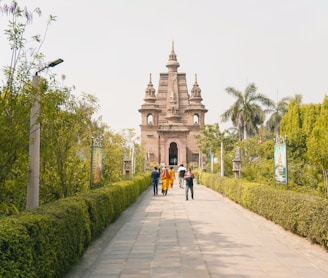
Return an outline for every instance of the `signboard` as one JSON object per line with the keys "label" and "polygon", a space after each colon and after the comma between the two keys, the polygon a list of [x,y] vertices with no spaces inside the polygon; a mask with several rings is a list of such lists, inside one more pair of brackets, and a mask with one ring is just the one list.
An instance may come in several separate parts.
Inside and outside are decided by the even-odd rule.
{"label": "signboard", "polygon": [[92,149],[92,183],[97,183],[101,181],[101,177],[102,161],[102,147],[100,146],[93,146]]}
{"label": "signboard", "polygon": [[274,147],[274,177],[276,182],[287,184],[287,159],[286,148],[286,144],[276,144]]}

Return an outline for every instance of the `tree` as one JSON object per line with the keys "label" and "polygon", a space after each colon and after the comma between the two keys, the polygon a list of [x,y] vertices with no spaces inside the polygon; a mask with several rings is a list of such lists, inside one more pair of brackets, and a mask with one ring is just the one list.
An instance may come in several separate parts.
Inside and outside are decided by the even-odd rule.
{"label": "tree", "polygon": [[[8,208],[14,207],[16,211],[25,208],[26,196],[26,188],[28,172],[28,153],[29,131],[30,126],[29,119],[30,109],[33,103],[34,92],[31,82],[31,71],[36,69],[42,62],[44,57],[40,50],[45,38],[48,26],[56,18],[51,15],[43,39],[39,35],[35,35],[30,38],[26,38],[26,32],[35,14],[41,16],[41,11],[38,7],[31,12],[27,7],[21,8],[16,1],[11,1],[11,5],[3,4],[0,8],[0,13],[10,17],[8,26],[5,31],[11,51],[10,65],[3,68],[6,80],[1,84],[5,84],[0,89],[0,182],[0,209],[9,214]],[[41,115],[39,119],[41,124],[40,191],[40,202],[42,203],[80,191],[81,184],[85,182],[84,174],[87,168],[78,154],[85,144],[82,139],[89,137],[91,127],[87,123],[94,111],[91,105],[80,105],[71,95],[68,88],[58,88],[54,76],[50,76],[51,84],[41,78],[40,91]]]}
{"label": "tree", "polygon": [[143,158],[143,155],[141,153],[142,150],[138,147],[137,149],[136,146],[137,146],[136,142],[140,140],[138,136],[136,135],[135,130],[130,128],[131,129],[123,129],[120,134],[122,136],[124,143],[124,155],[125,157],[129,157],[131,160],[132,166],[131,164],[132,170],[132,174],[136,174],[136,171],[140,172],[140,168],[144,168],[144,161],[140,161],[140,158]]}
{"label": "tree", "polygon": [[221,120],[224,122],[231,120],[234,126],[238,128],[240,139],[246,139],[248,135],[255,135],[258,131],[258,126],[264,122],[265,118],[265,114],[267,111],[263,110],[259,103],[269,108],[273,107],[273,102],[268,98],[262,94],[257,92],[257,88],[254,83],[250,83],[245,89],[244,94],[234,88],[230,87],[226,88],[226,92],[231,95],[237,99],[231,108],[230,108],[221,115]]}
{"label": "tree", "polygon": [[123,178],[122,172],[123,174],[123,163],[124,141],[121,135],[114,133],[110,131],[106,131],[104,135],[103,154],[103,162],[102,175],[104,179],[109,182],[117,181]]}
{"label": "tree", "polygon": [[[34,62],[42,56],[35,52],[30,52],[26,45],[25,33],[35,14],[40,15],[41,11],[37,8],[31,12],[26,7],[23,9],[19,7],[16,1],[12,1],[10,5],[4,4],[0,7],[0,13],[8,16],[10,19],[7,29],[3,30],[7,37],[11,51],[11,56],[10,65],[3,68],[6,80],[1,84],[5,84],[0,89],[0,122],[1,126],[0,133],[0,203],[5,203],[14,208],[15,204],[23,202],[25,197],[28,163],[28,154],[25,149],[28,144],[29,124],[29,115],[31,104],[32,106],[30,71],[33,62],[28,61],[31,57]],[[29,42],[34,42],[39,43],[38,36],[34,36]]]}
{"label": "tree", "polygon": [[313,129],[320,115],[321,107],[322,109],[322,104],[311,104],[302,105],[301,108],[301,116],[302,128],[305,135],[305,136],[310,137]]}
{"label": "tree", "polygon": [[[195,136],[196,142],[199,149],[203,154],[212,154],[217,157],[221,157],[221,142],[224,142],[224,152],[230,152],[233,148],[233,146],[236,141],[236,139],[234,135],[229,134],[227,130],[221,132],[218,123],[212,124],[207,124],[200,129],[200,134]],[[226,159],[225,157],[224,155],[224,159]],[[228,136],[225,135],[228,134]]]}
{"label": "tree", "polygon": [[327,189],[328,183],[327,177],[328,165],[328,147],[327,143],[328,133],[328,121],[327,123],[328,115],[328,97],[326,96],[321,107],[320,114],[317,119],[311,135],[308,139],[307,144],[308,150],[307,154],[310,161],[321,169],[324,179],[326,191],[328,193]]}
{"label": "tree", "polygon": [[302,112],[301,105],[302,97],[299,95],[294,96],[296,97],[290,99],[290,102],[288,107],[288,111],[282,118],[280,126],[280,134],[287,137],[288,141],[289,153],[295,158],[299,159],[304,160],[304,155],[306,151],[306,139],[302,127]]}
{"label": "tree", "polygon": [[207,153],[210,148],[213,153],[220,149],[221,140],[223,140],[224,134],[224,132],[220,132],[219,123],[214,123],[216,124],[207,124],[203,126],[201,126],[200,133],[200,134],[195,136],[197,145],[199,149],[202,153]]}
{"label": "tree", "polygon": [[[9,22],[8,29],[5,30],[5,34],[7,35],[10,45],[11,53],[11,57],[10,66],[5,68],[5,72],[7,76],[7,87],[10,92],[17,83],[14,83],[16,74],[18,70],[25,70],[30,71],[27,67],[22,64],[22,59],[29,57],[27,49],[25,48],[26,42],[25,33],[28,25],[32,23],[33,18],[35,14],[41,16],[41,10],[37,8],[30,12],[27,7],[22,8],[18,5],[16,1],[12,1],[10,5],[4,4],[0,9],[1,13],[11,17],[11,19]],[[32,41],[39,43],[41,37],[37,36],[32,37]],[[37,53],[33,52],[32,57],[36,58]]]}
{"label": "tree", "polygon": [[274,103],[272,109],[268,110],[272,113],[269,119],[266,124],[267,127],[269,131],[277,135],[278,137],[280,134],[280,123],[283,116],[283,115],[287,113],[287,110],[289,102],[290,97],[285,97],[281,99],[276,103]]}
{"label": "tree", "polygon": [[[40,203],[47,203],[59,198],[74,195],[87,189],[90,181],[91,155],[90,149],[92,137],[104,136],[103,177],[109,181],[116,181],[122,178],[122,161],[124,149],[132,146],[131,142],[139,155],[139,148],[135,141],[135,134],[132,130],[125,136],[108,132],[107,125],[103,124],[100,118],[96,120],[91,119],[98,108],[97,99],[90,94],[84,94],[78,98],[74,96],[72,88],[60,86],[55,75],[51,75],[46,79],[41,78],[38,91],[40,98],[40,115],[39,120],[41,128],[40,177]],[[25,31],[31,21],[33,13],[26,8],[22,10],[14,0],[11,5],[4,5],[0,8],[0,12],[11,16],[9,27],[6,31],[12,52],[11,64],[4,68],[5,76],[4,86],[0,87],[0,217],[26,209],[26,189],[28,173],[28,151],[30,126],[29,117],[35,94],[30,78],[32,69],[37,68],[36,63],[41,63],[44,57],[39,51],[43,41],[39,36],[33,36],[32,40],[26,40]],[[27,48],[27,43],[34,40],[36,46]],[[41,14],[40,10],[36,9],[37,14]]]}
{"label": "tree", "polygon": [[44,202],[73,195],[79,192],[86,190],[89,184],[89,142],[91,137],[92,123],[91,118],[97,108],[96,101],[93,96],[85,94],[80,98],[76,98],[66,87],[61,89],[49,90],[42,96],[40,124],[42,128],[41,133],[41,171],[40,175],[41,179],[41,187],[40,191]]}

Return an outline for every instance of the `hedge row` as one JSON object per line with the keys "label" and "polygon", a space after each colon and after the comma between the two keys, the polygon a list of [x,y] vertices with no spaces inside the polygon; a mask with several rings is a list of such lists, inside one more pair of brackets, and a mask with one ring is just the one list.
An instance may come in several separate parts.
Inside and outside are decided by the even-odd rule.
{"label": "hedge row", "polygon": [[328,200],[326,199],[309,195],[286,190],[267,185],[247,182],[242,180],[231,179],[219,177],[213,174],[202,173],[201,178],[201,183],[218,192],[246,208],[272,221],[285,229],[303,237],[307,238],[312,242],[320,245],[328,250]]}
{"label": "hedge row", "polygon": [[128,181],[118,182],[77,196],[59,200],[50,204],[44,205],[32,210],[25,211],[19,215],[7,217],[0,220],[0,277],[62,277],[70,268],[72,264],[80,260],[85,250],[92,241],[132,203],[136,200],[141,193],[151,184],[150,175],[143,175]]}

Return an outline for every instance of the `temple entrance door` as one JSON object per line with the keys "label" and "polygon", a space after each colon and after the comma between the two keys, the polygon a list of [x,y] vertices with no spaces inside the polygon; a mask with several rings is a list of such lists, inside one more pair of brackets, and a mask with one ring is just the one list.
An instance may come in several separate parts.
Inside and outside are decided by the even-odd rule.
{"label": "temple entrance door", "polygon": [[173,141],[170,145],[169,150],[169,165],[177,165],[178,159],[178,151],[177,144],[174,142]]}

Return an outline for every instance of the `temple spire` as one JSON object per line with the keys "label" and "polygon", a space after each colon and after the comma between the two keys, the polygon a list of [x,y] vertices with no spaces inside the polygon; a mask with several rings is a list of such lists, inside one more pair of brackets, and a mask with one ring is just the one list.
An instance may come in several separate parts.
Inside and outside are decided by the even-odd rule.
{"label": "temple spire", "polygon": [[195,74],[195,81],[193,85],[193,87],[191,91],[191,98],[200,98],[198,99],[202,100],[201,97],[201,89],[200,89],[198,84],[197,81],[197,74]]}
{"label": "temple spire", "polygon": [[145,100],[153,99],[157,98],[155,96],[155,90],[152,83],[152,76],[150,72],[149,82],[145,91]]}
{"label": "temple spire", "polygon": [[177,69],[180,65],[178,61],[177,60],[176,53],[175,55],[174,48],[174,41],[172,41],[172,47],[171,52],[169,56],[169,60],[166,65],[166,68],[167,66],[169,72],[177,72]]}

